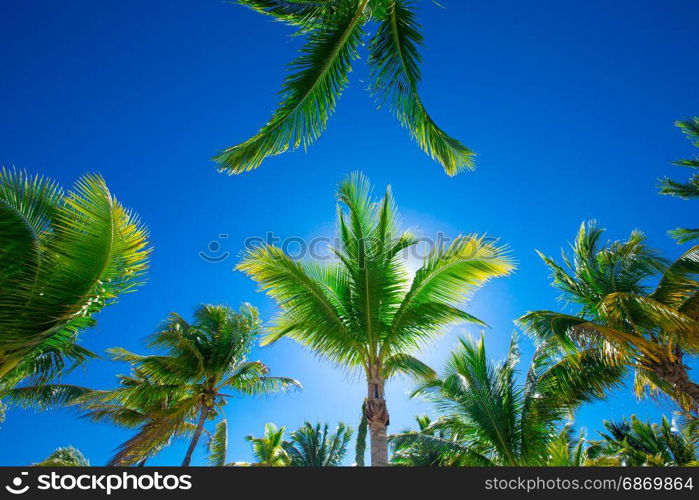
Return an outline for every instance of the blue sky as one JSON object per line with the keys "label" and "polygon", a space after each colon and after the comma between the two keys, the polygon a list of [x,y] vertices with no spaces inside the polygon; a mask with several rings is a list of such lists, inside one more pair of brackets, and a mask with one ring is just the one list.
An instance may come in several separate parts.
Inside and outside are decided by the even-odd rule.
{"label": "blue sky", "polygon": [[[427,0],[416,2],[425,37],[422,96],[435,121],[478,153],[476,172],[449,178],[416,147],[387,110],[378,110],[366,93],[368,69],[359,61],[325,135],[310,149],[269,159],[259,170],[235,178],[218,174],[209,159],[215,151],[248,138],[271,116],[283,75],[303,40],[289,38],[290,30],[244,8],[214,0],[166,0],[103,2],[22,0],[0,4],[0,163],[46,174],[68,186],[85,172],[100,172],[121,202],[138,212],[149,227],[155,249],[147,286],[99,314],[97,326],[83,335],[83,344],[97,352],[116,345],[142,352],[143,340],[171,310],[189,316],[198,303],[253,303],[270,319],[276,308],[245,276],[232,270],[245,238],[272,232],[281,237],[332,235],[335,186],[348,171],[363,170],[379,189],[391,184],[407,225],[426,235],[486,232],[510,246],[520,268],[513,277],[490,283],[474,297],[468,310],[493,326],[486,333],[491,355],[502,357],[516,318],[527,310],[559,307],[536,249],[555,256],[584,219],[598,219],[612,238],[622,238],[637,227],[668,257],[677,257],[682,249],[666,236],[667,228],[696,225],[696,205],[657,195],[657,179],[666,175],[680,178],[687,173],[669,162],[695,154],[672,122],[699,113],[699,66],[696,59],[698,4],[693,0],[582,0],[522,2],[517,0],[441,0],[444,9]],[[261,434],[265,421],[296,429],[304,420],[357,423],[364,387],[286,339],[271,348],[256,349],[252,356],[269,364],[274,374],[296,377],[306,386],[302,393],[266,399],[237,398],[228,405],[230,461],[251,459],[245,434]],[[118,428],[90,423],[65,410],[42,413],[12,409],[0,432],[0,465],[18,465],[40,460],[58,446],[75,445],[97,465],[106,463],[113,449],[130,434]],[[636,402],[627,389],[611,393],[608,401],[584,406],[577,417],[580,426],[596,430],[604,418],[633,414],[650,419],[673,410],[667,403]],[[408,399],[409,381],[394,381],[388,389],[392,431],[404,428],[429,407]],[[127,367],[97,360],[68,378],[69,382],[107,389]],[[451,330],[421,356],[439,368],[459,335],[479,332],[469,327]],[[187,444],[178,442],[153,459],[152,464],[179,464]],[[232,256],[214,265],[198,255],[215,239]],[[193,463],[205,463],[201,446]],[[525,354],[531,354],[531,343],[524,339]]]}

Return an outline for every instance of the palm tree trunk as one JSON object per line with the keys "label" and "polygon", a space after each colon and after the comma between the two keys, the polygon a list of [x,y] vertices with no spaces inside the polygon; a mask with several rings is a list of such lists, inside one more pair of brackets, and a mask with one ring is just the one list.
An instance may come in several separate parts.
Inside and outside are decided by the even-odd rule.
{"label": "palm tree trunk", "polygon": [[699,408],[699,385],[691,380],[688,374],[687,368],[682,361],[682,353],[677,352],[675,360],[664,359],[659,362],[649,362],[646,366],[652,370],[658,378],[670,384],[672,387],[685,394],[693,401],[695,408]]}
{"label": "palm tree trunk", "polygon": [[182,463],[182,467],[190,465],[193,452],[203,431],[204,425],[209,412],[209,407],[202,405],[200,412],[199,420],[185,457]]}
{"label": "palm tree trunk", "polygon": [[375,376],[368,380],[368,396],[365,402],[365,414],[368,422],[370,433],[370,443],[371,465],[372,467],[389,465],[388,460],[388,451],[387,428],[389,424],[389,416],[385,399],[384,398],[384,380],[379,376]]}

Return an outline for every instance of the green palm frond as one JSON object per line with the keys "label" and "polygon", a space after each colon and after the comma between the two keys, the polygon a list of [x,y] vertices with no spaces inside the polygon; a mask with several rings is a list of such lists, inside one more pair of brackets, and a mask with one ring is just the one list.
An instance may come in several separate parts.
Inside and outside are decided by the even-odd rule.
{"label": "green palm frond", "polygon": [[290,465],[296,467],[334,467],[340,465],[346,453],[348,445],[352,435],[352,430],[341,421],[332,434],[327,423],[322,426],[319,422],[315,426],[306,421],[303,426],[290,434],[290,440],[283,445],[289,457]]}
{"label": "green palm frond", "polygon": [[256,12],[272,17],[276,20],[292,26],[302,28],[302,32],[318,26],[334,9],[334,1],[330,0],[236,0],[237,3],[248,7]]}
{"label": "green palm frond", "polygon": [[46,458],[40,462],[32,464],[32,466],[45,467],[86,467],[90,466],[90,462],[80,451],[70,445],[69,447],[58,448]]}
{"label": "green palm frond", "polygon": [[290,465],[290,458],[284,447],[284,435],[285,427],[278,428],[272,423],[266,423],[264,430],[264,436],[257,438],[251,435],[245,437],[252,445],[253,454],[258,461],[256,465],[272,467],[281,467]]}
{"label": "green palm frond", "polygon": [[[659,194],[675,196],[685,200],[690,199],[699,198],[699,174],[695,173],[684,183],[675,181],[667,178],[661,180]],[[674,124],[680,128],[695,147],[699,147],[699,117],[694,117],[685,121],[678,121]],[[699,237],[699,229],[677,228],[668,232],[680,244],[695,240]],[[692,159],[686,159],[675,162],[675,165],[697,169],[699,169],[699,156]]]}
{"label": "green palm frond", "polygon": [[43,409],[68,405],[90,392],[88,388],[73,385],[59,384],[40,384],[42,385],[30,386],[14,387],[5,391],[0,391],[0,397],[10,403],[23,408],[36,407]]}
{"label": "green palm frond", "polygon": [[386,359],[384,366],[386,379],[395,374],[404,374],[409,375],[417,379],[431,379],[436,376],[436,372],[427,365],[413,356],[403,353],[397,353]]}
{"label": "green palm frond", "polygon": [[[40,361],[47,361],[52,357],[55,368],[62,368],[60,355],[81,357],[74,347],[79,332],[93,324],[93,315],[116,300],[120,294],[134,290],[142,281],[147,266],[149,253],[146,230],[137,217],[119,204],[110,193],[103,179],[96,175],[85,175],[77,181],[72,191],[64,193],[53,182],[38,176],[32,177],[21,171],[3,169],[0,173],[0,210],[2,214],[1,248],[0,261],[9,263],[0,273],[0,379],[5,379],[24,362],[27,376],[31,376]],[[15,384],[23,378],[16,372],[11,375]],[[29,358],[36,361],[32,366],[26,363]]]}
{"label": "green palm frond", "polygon": [[365,32],[363,26],[374,20],[379,27],[369,43],[369,63],[372,80],[370,94],[381,103],[387,102],[403,127],[407,128],[422,150],[441,165],[448,175],[453,176],[467,169],[472,170],[474,153],[439,127],[425,109],[418,92],[420,58],[417,47],[423,43],[420,27],[416,22],[413,3],[402,0],[237,0],[240,4],[299,30],[296,34],[308,37],[299,57],[291,65],[291,72],[284,81],[280,105],[268,123],[253,137],[242,143],[224,150],[214,158],[221,172],[236,174],[255,169],[268,157],[301,147],[305,149],[323,133],[341,95],[347,84],[353,60],[359,57],[358,50]]}
{"label": "green palm frond", "polygon": [[682,244],[699,239],[699,229],[676,228],[667,232],[676,240],[678,244]]}
{"label": "green palm frond", "polygon": [[364,459],[365,457],[367,433],[368,429],[368,423],[366,415],[365,402],[362,403],[360,422],[357,429],[357,438],[355,448],[355,462],[356,466],[363,467],[365,463]]}
{"label": "green palm frond", "polygon": [[352,61],[358,57],[357,50],[361,41],[364,10],[368,0],[349,0],[338,7],[333,17],[310,34],[302,55],[291,64],[292,73],[285,80],[282,92],[282,100],[279,107],[270,120],[257,134],[243,143],[225,150],[214,158],[222,171],[234,174],[257,168],[266,157],[281,154],[290,148],[295,149],[302,145],[306,147],[317,140],[325,129],[328,119],[335,109],[337,101],[347,84]]}
{"label": "green palm frond", "polygon": [[224,419],[217,423],[214,433],[211,436],[209,443],[209,463],[213,466],[221,466],[225,465],[226,461],[228,441],[228,431],[227,420]]}
{"label": "green palm frond", "polygon": [[473,152],[458,141],[439,128],[424,108],[419,96],[417,86],[420,78],[418,45],[422,44],[422,37],[411,4],[402,0],[388,1],[388,8],[379,22],[379,26],[369,46],[369,62],[373,81],[370,92],[383,103],[387,101],[403,127],[407,128],[420,147],[428,155],[442,165],[446,173],[452,177],[465,169],[473,169]]}

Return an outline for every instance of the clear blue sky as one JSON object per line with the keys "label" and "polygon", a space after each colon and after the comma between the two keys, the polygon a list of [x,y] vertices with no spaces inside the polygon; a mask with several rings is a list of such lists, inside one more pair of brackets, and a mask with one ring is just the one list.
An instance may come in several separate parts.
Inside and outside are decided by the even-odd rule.
{"label": "clear blue sky", "polygon": [[[143,340],[171,310],[189,316],[198,303],[255,303],[269,319],[276,308],[244,275],[232,271],[236,258],[212,265],[197,255],[222,233],[229,234],[220,251],[238,255],[244,238],[272,231],[282,237],[333,234],[334,188],[345,173],[360,168],[381,188],[391,183],[407,224],[427,234],[485,232],[510,245],[520,268],[510,279],[494,282],[477,294],[469,310],[493,326],[486,334],[492,355],[502,356],[516,317],[530,309],[558,307],[544,267],[533,249],[556,255],[584,219],[597,218],[608,230],[609,238],[620,238],[639,227],[670,258],[682,250],[666,236],[667,228],[696,225],[697,205],[656,195],[657,178],[687,174],[669,162],[695,153],[672,122],[699,113],[698,4],[695,0],[537,0],[441,0],[445,10],[426,0],[417,3],[425,37],[422,96],[438,123],[478,153],[478,170],[450,179],[416,147],[387,111],[378,111],[366,94],[367,67],[359,62],[325,135],[309,150],[271,158],[256,172],[232,178],[218,174],[208,158],[217,150],[248,138],[270,117],[287,64],[302,42],[288,37],[290,30],[246,9],[214,0],[85,1],[11,0],[0,3],[0,163],[50,175],[68,187],[82,172],[99,171],[121,202],[139,212],[150,229],[155,250],[148,285],[98,315],[98,326],[83,335],[84,345],[97,351],[117,345],[141,352]],[[296,429],[305,419],[357,424],[364,388],[287,340],[273,347],[255,350],[253,356],[269,364],[275,374],[297,377],[306,387],[302,393],[268,399],[234,399],[228,406],[231,460],[251,459],[245,434],[260,434],[266,421]],[[0,432],[0,465],[26,464],[40,459],[59,446],[74,445],[100,465],[130,433],[78,419],[74,413],[11,410]],[[600,428],[601,419],[634,413],[649,419],[671,411],[670,405],[648,401],[638,405],[626,390],[612,393],[609,401],[583,407],[577,422],[588,429]],[[403,429],[428,407],[407,398],[408,381],[390,384],[391,430]],[[127,367],[98,360],[67,380],[107,389]],[[475,331],[457,327],[422,356],[439,368],[458,335]],[[179,464],[186,444],[177,442],[151,462],[155,464]],[[193,462],[204,464],[203,446]],[[524,339],[526,355],[532,346]]]}

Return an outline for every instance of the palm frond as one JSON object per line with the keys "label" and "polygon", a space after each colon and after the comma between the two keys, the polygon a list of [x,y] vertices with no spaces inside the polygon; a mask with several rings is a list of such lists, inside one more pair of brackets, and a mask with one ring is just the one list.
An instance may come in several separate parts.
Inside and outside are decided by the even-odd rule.
{"label": "palm frond", "polygon": [[240,144],[227,149],[214,158],[222,172],[236,174],[257,168],[266,157],[281,154],[290,148],[295,149],[302,145],[306,147],[317,139],[322,134],[342,92],[347,85],[352,61],[358,57],[357,50],[361,40],[364,9],[368,0],[351,0],[340,4],[332,18],[311,32],[300,57],[291,64],[292,72],[284,82],[281,104],[270,120],[255,136]]}
{"label": "palm frond", "polygon": [[211,436],[209,443],[209,463],[213,466],[223,466],[226,462],[228,439],[228,431],[227,420],[224,419],[217,423],[214,433]]}
{"label": "palm frond", "polygon": [[373,82],[370,89],[373,96],[381,102],[388,101],[392,111],[426,154],[440,163],[448,175],[453,176],[466,169],[473,170],[473,152],[441,129],[427,112],[419,96],[417,86],[420,79],[420,58],[417,47],[423,42],[420,27],[416,22],[412,4],[402,0],[390,0],[384,15],[379,21],[378,29],[369,46],[369,61]]}

